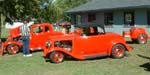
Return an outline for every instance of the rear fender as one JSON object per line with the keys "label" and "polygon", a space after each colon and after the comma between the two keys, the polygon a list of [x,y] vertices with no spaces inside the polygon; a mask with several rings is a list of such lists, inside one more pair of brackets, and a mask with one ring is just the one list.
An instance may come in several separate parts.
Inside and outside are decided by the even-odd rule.
{"label": "rear fender", "polygon": [[148,38],[148,35],[145,29],[143,28],[132,28],[130,29],[131,37],[132,38],[136,38],[134,39],[139,38],[137,37],[141,34],[145,34]]}
{"label": "rear fender", "polygon": [[111,53],[113,46],[117,44],[121,44],[125,47],[127,51],[131,51],[132,49],[132,47],[128,45],[124,42],[120,40],[117,40],[117,39],[113,41],[109,43],[108,42],[108,47],[107,51],[110,56],[111,54]]}

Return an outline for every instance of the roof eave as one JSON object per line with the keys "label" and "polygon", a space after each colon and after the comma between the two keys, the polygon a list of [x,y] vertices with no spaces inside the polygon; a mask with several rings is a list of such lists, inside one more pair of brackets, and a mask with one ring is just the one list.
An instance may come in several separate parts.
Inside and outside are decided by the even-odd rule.
{"label": "roof eave", "polygon": [[134,6],[122,7],[108,8],[99,9],[89,10],[79,10],[75,11],[77,10],[71,10],[65,12],[67,13],[72,13],[70,14],[79,13],[92,12],[102,11],[106,11],[117,10],[127,9],[131,9],[144,8],[150,8],[150,5],[143,5],[139,6]]}

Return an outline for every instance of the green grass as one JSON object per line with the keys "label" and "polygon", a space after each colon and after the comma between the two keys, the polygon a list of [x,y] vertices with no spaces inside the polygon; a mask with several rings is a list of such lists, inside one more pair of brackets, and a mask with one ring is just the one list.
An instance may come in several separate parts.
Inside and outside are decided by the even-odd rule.
{"label": "green grass", "polygon": [[[63,63],[55,64],[47,62],[46,62],[42,56],[42,52],[34,52],[32,57],[23,57],[21,53],[15,55],[11,55],[5,54],[4,56],[0,56],[0,75],[149,75],[150,73],[150,71],[145,71],[146,67],[149,67],[150,69],[150,41],[148,41],[148,43],[144,45],[134,44],[128,44],[134,47],[133,51],[129,52],[127,52],[127,56],[125,58],[121,59],[113,59],[108,57],[104,58],[95,59],[91,60],[80,61],[76,60],[65,60]],[[4,33],[2,37],[6,37],[8,35],[6,34],[7,30],[5,31],[3,30]],[[141,67],[142,65],[146,65],[145,67]]]}

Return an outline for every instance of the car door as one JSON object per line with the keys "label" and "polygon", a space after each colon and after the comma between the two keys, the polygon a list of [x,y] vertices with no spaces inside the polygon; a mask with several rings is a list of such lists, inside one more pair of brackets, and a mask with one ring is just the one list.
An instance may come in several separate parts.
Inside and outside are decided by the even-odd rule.
{"label": "car door", "polygon": [[82,54],[87,55],[91,55],[97,53],[97,51],[99,48],[99,46],[97,42],[98,41],[98,37],[96,36],[82,36],[75,38],[75,42],[74,47],[75,45],[75,50],[77,50],[79,54],[81,51]]}
{"label": "car door", "polygon": [[44,35],[46,34],[44,34],[45,30],[44,32],[44,26],[36,26],[32,28],[30,42],[30,47],[33,48],[40,48],[44,43],[45,38],[46,39]]}
{"label": "car door", "polygon": [[109,40],[106,36],[105,34],[101,33],[98,35],[97,36],[98,40],[97,41],[98,46],[97,53],[103,54],[107,54],[107,52],[108,46],[107,46],[109,42]]}

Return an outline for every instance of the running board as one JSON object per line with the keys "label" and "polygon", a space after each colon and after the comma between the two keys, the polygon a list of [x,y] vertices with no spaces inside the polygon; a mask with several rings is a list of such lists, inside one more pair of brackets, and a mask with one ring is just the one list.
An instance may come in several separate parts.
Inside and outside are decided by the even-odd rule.
{"label": "running board", "polygon": [[107,54],[102,54],[98,55],[86,56],[83,58],[87,59],[91,59],[95,58],[108,56]]}

